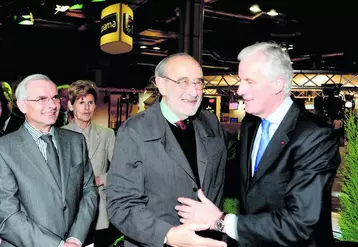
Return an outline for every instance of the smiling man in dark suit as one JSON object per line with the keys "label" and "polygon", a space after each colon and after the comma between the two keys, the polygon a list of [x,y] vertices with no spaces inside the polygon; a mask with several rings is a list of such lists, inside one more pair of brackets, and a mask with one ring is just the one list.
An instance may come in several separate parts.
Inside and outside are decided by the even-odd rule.
{"label": "smiling man in dark suit", "polygon": [[25,115],[26,121],[18,130],[0,138],[0,236],[2,240],[1,247],[77,247],[81,246],[87,235],[89,227],[95,216],[97,205],[97,189],[94,183],[94,178],[87,152],[86,144],[83,135],[67,130],[53,127],[58,115],[60,104],[60,98],[55,85],[47,76],[37,74],[26,77],[19,85],[16,91],[17,103],[20,109]]}
{"label": "smiling man in dark suit", "polygon": [[182,204],[177,206],[178,214],[183,217],[181,221],[185,223],[206,223],[211,225],[213,229],[224,232],[239,242],[240,246],[260,246],[269,247],[282,246],[321,247],[332,246],[333,240],[331,222],[331,188],[336,171],[340,163],[337,141],[334,134],[329,126],[305,112],[301,112],[297,106],[291,101],[290,95],[293,72],[289,55],[274,43],[257,43],[242,50],[239,55],[239,75],[241,83],[237,93],[243,97],[247,114],[242,123],[240,135],[241,149],[239,153],[240,171],[238,178],[238,183],[240,215],[224,214],[199,191],[199,202],[186,198],[178,198]]}

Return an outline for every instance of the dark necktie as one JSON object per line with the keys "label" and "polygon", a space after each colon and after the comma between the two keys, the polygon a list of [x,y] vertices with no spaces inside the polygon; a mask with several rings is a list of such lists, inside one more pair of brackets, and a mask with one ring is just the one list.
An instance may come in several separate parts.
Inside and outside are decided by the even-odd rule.
{"label": "dark necktie", "polygon": [[263,118],[261,124],[262,128],[261,137],[258,151],[256,156],[256,160],[254,170],[254,172],[255,174],[259,166],[259,163],[263,155],[268,144],[270,140],[269,133],[270,122],[264,119]]}
{"label": "dark necktie", "polygon": [[181,120],[175,123],[180,129],[185,130],[187,129],[187,124],[183,121]]}
{"label": "dark necktie", "polygon": [[46,141],[47,146],[46,150],[47,162],[54,177],[60,188],[61,188],[61,180],[60,173],[59,160],[58,156],[57,151],[52,140],[52,136],[49,134],[45,134],[47,135],[43,135],[40,137],[45,143]]}

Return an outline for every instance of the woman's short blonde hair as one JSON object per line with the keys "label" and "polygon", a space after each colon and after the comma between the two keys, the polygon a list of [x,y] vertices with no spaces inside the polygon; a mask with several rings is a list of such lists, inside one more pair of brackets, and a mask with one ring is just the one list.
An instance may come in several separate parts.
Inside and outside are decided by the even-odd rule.
{"label": "woman's short blonde hair", "polygon": [[73,83],[70,86],[68,90],[68,96],[69,100],[73,105],[76,100],[89,94],[93,95],[94,99],[95,99],[95,103],[97,102],[97,98],[99,93],[98,88],[95,84],[94,82],[87,80],[78,80]]}

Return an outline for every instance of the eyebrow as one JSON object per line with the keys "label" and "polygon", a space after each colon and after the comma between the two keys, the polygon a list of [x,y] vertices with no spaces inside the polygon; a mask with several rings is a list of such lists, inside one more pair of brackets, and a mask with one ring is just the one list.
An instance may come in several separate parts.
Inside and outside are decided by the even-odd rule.
{"label": "eyebrow", "polygon": [[[38,99],[41,98],[47,98],[47,96],[41,95],[39,96],[35,96],[33,97]],[[58,97],[62,97],[58,94],[54,95],[50,98]]]}
{"label": "eyebrow", "polygon": [[[183,77],[180,77],[176,80],[185,79],[190,79],[192,78],[185,76],[181,76]],[[205,78],[203,77],[197,77],[192,79],[196,79],[205,80]]]}

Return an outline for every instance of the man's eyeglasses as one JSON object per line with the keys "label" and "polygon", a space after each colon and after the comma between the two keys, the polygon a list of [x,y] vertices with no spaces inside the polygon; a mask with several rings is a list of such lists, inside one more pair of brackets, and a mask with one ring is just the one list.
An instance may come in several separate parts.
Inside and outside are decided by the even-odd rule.
{"label": "man's eyeglasses", "polygon": [[61,96],[60,95],[56,95],[51,98],[42,96],[38,97],[38,99],[27,99],[24,101],[31,101],[36,102],[42,105],[45,105],[49,103],[50,99],[55,103],[59,103],[61,99]]}
{"label": "man's eyeglasses", "polygon": [[186,77],[178,79],[179,80],[174,80],[168,77],[164,76],[160,76],[160,77],[171,81],[177,84],[182,89],[187,89],[192,85],[190,84],[194,84],[196,89],[199,90],[205,89],[204,88],[206,84],[206,81],[202,78],[200,78],[192,80],[191,79]]}

